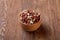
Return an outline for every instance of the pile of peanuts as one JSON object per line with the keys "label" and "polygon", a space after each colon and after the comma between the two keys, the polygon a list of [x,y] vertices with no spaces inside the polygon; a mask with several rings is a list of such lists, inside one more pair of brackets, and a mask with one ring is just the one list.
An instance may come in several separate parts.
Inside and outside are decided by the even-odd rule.
{"label": "pile of peanuts", "polygon": [[34,10],[24,10],[20,15],[20,19],[23,23],[28,24],[33,24],[39,21],[40,19],[40,13],[39,15],[36,11],[35,13]]}

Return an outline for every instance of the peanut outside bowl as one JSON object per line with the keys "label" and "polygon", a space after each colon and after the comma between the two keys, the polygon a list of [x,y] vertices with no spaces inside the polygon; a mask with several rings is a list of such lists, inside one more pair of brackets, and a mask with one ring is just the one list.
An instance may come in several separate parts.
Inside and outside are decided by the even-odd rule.
{"label": "peanut outside bowl", "polygon": [[40,27],[41,23],[41,19],[37,22],[33,24],[25,24],[21,22],[23,21],[20,21],[20,14],[19,12],[18,19],[22,27],[23,28],[27,31],[35,31],[36,30]]}

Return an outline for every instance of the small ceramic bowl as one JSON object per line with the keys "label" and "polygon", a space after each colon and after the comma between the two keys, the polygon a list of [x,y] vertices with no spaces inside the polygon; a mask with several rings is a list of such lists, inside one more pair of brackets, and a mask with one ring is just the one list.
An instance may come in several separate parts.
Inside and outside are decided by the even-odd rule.
{"label": "small ceramic bowl", "polygon": [[38,29],[40,27],[41,23],[41,17],[39,21],[33,24],[26,24],[21,21],[20,20],[20,14],[23,12],[20,12],[18,16],[19,21],[23,28],[27,31],[34,31]]}

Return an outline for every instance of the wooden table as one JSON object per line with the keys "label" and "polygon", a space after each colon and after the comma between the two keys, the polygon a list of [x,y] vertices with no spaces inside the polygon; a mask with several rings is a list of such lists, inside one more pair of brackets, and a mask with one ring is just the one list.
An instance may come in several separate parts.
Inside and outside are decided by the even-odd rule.
{"label": "wooden table", "polygon": [[[59,4],[60,0],[0,0],[0,32],[2,32],[0,35],[0,40],[4,39],[2,40],[60,40],[60,2]],[[40,28],[37,30],[33,32],[28,32],[24,30],[18,20],[18,16],[19,12],[20,12],[25,9],[32,9],[36,10],[40,13],[41,13],[42,24]],[[2,35],[2,36],[1,37],[1,35]],[[2,39],[1,39],[1,38],[2,38]]]}

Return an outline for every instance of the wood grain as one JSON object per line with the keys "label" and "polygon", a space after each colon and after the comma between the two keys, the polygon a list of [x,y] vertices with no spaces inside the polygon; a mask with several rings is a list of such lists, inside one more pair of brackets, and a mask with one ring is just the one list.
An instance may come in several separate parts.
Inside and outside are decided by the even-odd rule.
{"label": "wood grain", "polygon": [[[1,14],[3,14],[3,12],[6,13],[5,15],[6,15],[6,21],[7,23],[6,23],[6,27],[5,27],[5,36],[4,36],[4,40],[60,40],[60,0],[3,0],[4,2],[1,1],[1,0],[0,0],[0,2],[2,2],[2,4],[0,4],[1,7],[3,3],[3,8],[2,9],[0,9],[0,11],[3,10],[3,12],[0,12],[0,19],[1,17],[4,16],[4,15],[1,16]],[[19,23],[19,21],[18,21],[18,15],[22,10],[25,10],[25,9],[32,9],[38,11],[41,15],[42,24],[41,27],[37,30],[32,32],[28,32],[23,29],[20,23]],[[3,8],[5,8],[3,9]],[[5,10],[4,9],[5,9]],[[5,11],[5,12],[4,11]]]}

